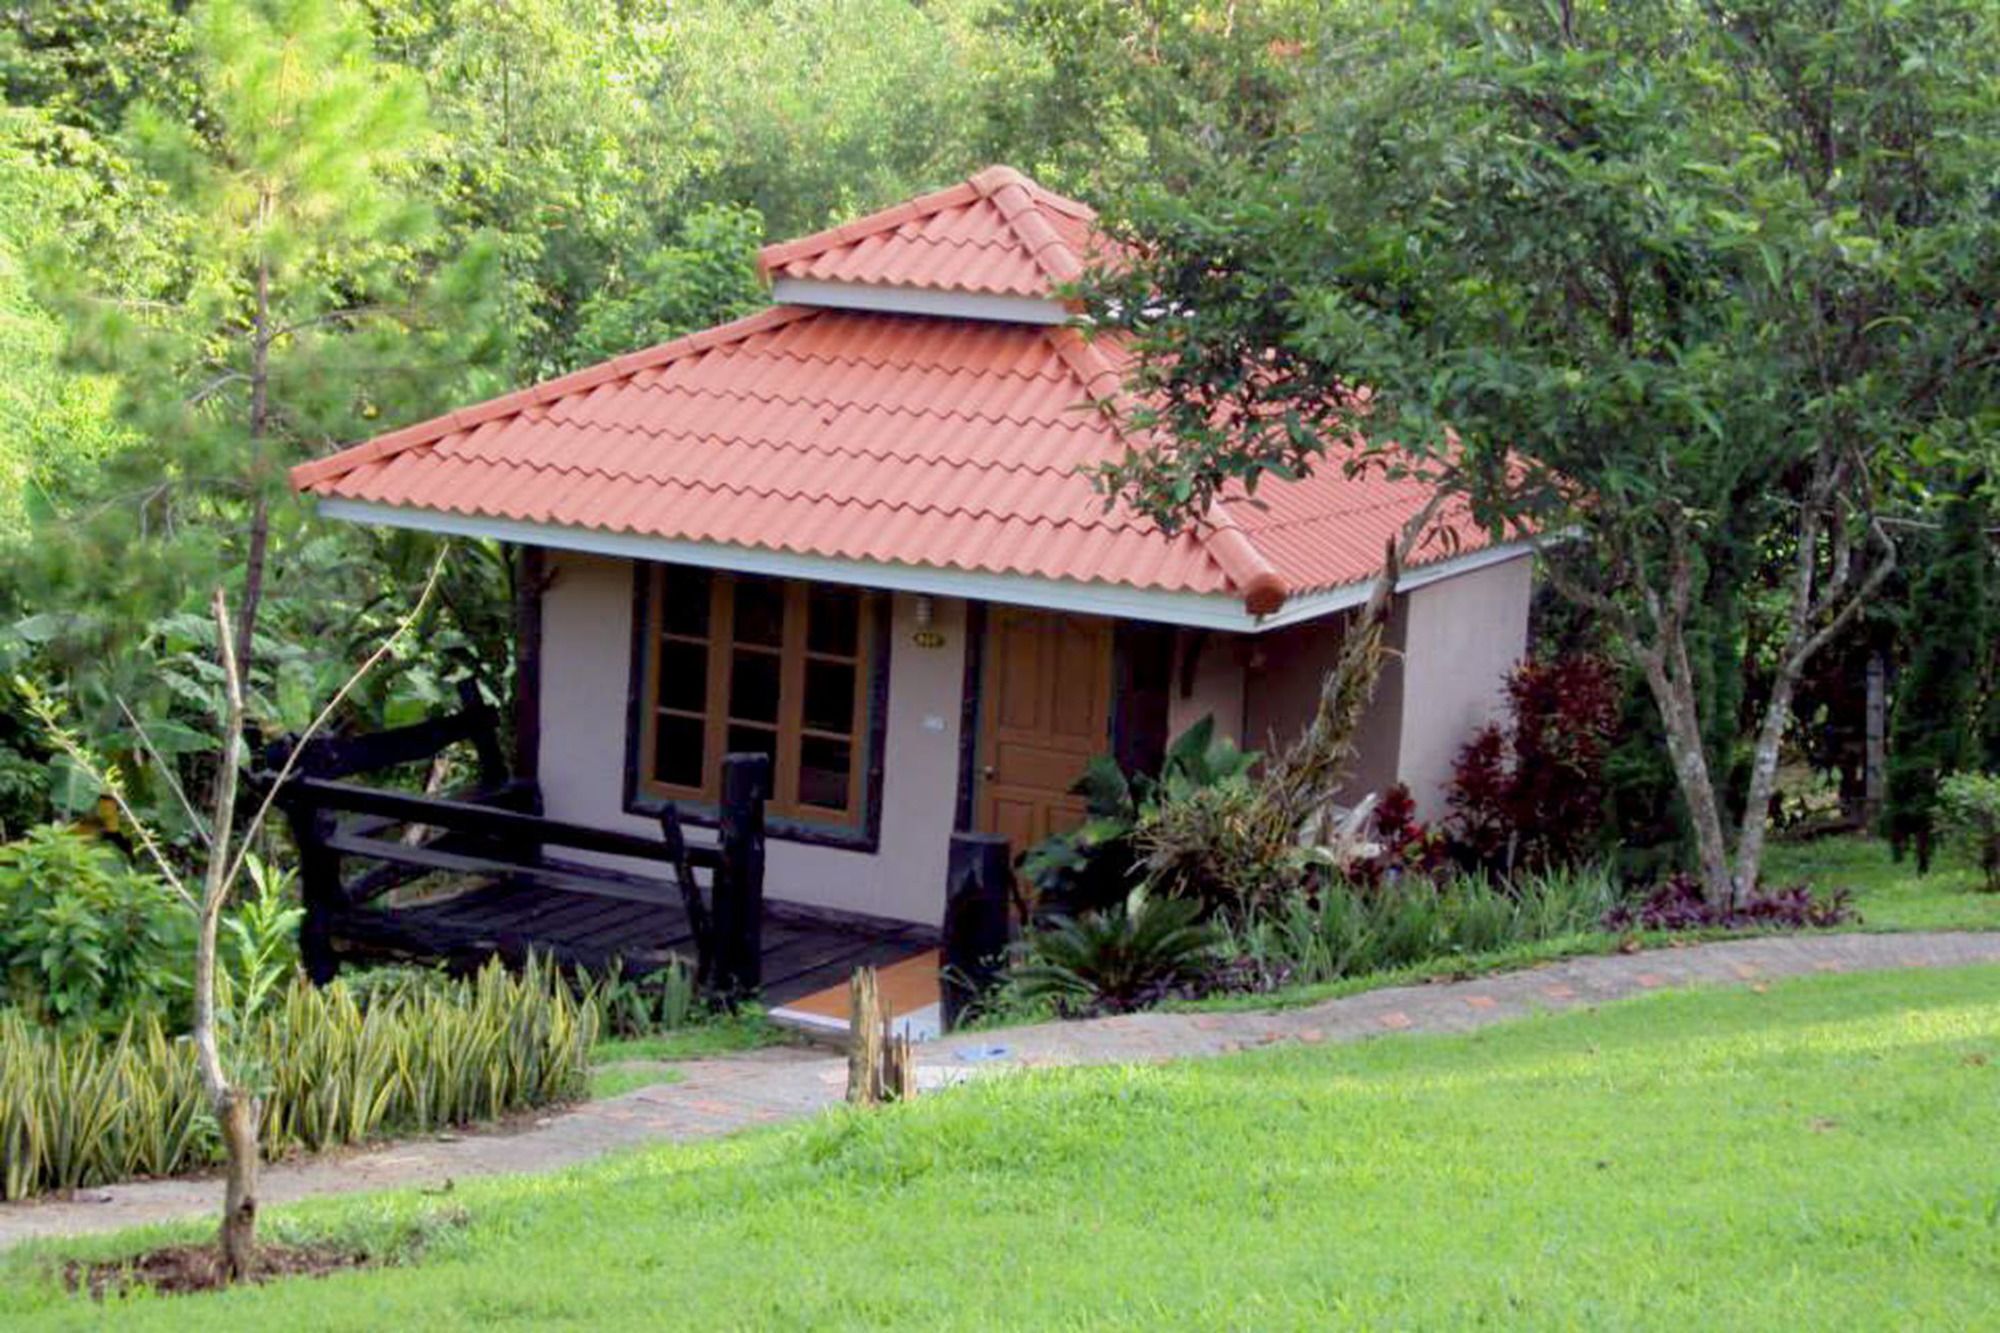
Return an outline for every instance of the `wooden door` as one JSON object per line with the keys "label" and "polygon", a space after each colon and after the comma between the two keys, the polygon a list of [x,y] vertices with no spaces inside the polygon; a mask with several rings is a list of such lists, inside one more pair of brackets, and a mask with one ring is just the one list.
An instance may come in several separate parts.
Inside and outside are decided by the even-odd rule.
{"label": "wooden door", "polygon": [[975,814],[979,831],[1006,836],[1017,854],[1050,834],[1076,826],[1086,815],[1083,800],[1070,791],[1091,756],[1109,751],[1110,740],[1113,623],[1102,618],[997,606],[990,608],[984,656]]}

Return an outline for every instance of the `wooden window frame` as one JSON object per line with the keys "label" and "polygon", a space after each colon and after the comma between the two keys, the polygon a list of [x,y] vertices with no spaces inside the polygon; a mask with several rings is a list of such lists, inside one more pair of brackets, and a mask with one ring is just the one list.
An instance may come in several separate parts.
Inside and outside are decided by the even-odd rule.
{"label": "wooden window frame", "polygon": [[[732,719],[726,714],[733,651],[734,587],[741,576],[722,570],[706,570],[711,597],[705,645],[708,656],[707,699],[725,704],[704,709],[704,779],[700,788],[662,783],[652,778],[657,717],[663,711],[658,704],[659,641],[663,636],[659,603],[667,566],[634,561],[632,672],[627,724],[624,805],[628,812],[650,816],[674,801],[687,822],[711,825],[717,817],[721,763],[731,725],[777,731],[772,798],[767,804],[767,833],[776,838],[873,852],[879,848],[882,772],[886,724],[891,608],[887,594],[828,584],[859,595],[859,614],[854,655],[830,654],[807,647],[808,605],[815,583],[772,578],[785,592],[783,643],[772,651],[780,658],[780,703],[777,723]],[[813,659],[841,661],[855,666],[855,729],[850,736],[804,726],[804,687],[807,662]],[[844,810],[805,805],[796,800],[802,741],[819,735],[850,743],[849,806]]]}

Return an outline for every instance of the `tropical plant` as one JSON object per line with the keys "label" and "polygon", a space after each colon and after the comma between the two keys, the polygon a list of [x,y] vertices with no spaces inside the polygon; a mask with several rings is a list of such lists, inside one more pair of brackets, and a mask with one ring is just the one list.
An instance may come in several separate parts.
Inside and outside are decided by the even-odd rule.
{"label": "tropical plant", "polygon": [[1615,931],[1646,930],[1671,931],[1720,930],[1795,930],[1831,927],[1860,920],[1847,889],[1817,895],[1809,886],[1799,885],[1742,896],[1734,902],[1717,902],[1705,895],[1698,880],[1683,874],[1672,876],[1641,897],[1615,906],[1604,917],[1604,928]]}
{"label": "tropical plant", "polygon": [[2000,893],[2000,775],[1965,772],[1948,776],[1939,788],[1937,806],[1939,827],[1946,837],[1964,847],[1974,858],[1982,871],[1986,890]]}
{"label": "tropical plant", "polygon": [[1036,911],[1070,915],[1111,907],[1129,894],[1138,873],[1132,833],[1161,803],[1194,800],[1197,793],[1244,781],[1261,756],[1240,750],[1227,736],[1218,735],[1213,715],[1206,715],[1169,744],[1158,775],[1124,772],[1110,755],[1093,756],[1071,791],[1085,799],[1086,819],[1076,828],[1050,836],[1027,850],[1021,858],[1021,872],[1034,888]]}
{"label": "tropical plant", "polygon": [[[296,975],[235,1036],[242,1063],[260,1072],[261,1142],[273,1156],[493,1119],[516,1110],[580,1097],[587,1086],[590,1052],[598,1031],[597,1005],[551,964],[533,958],[518,975],[494,961],[471,979],[381,993],[368,1006],[342,981],[318,989]],[[224,1151],[192,1042],[172,1036],[154,1013],[130,1019],[114,1034],[48,1028],[9,1008],[0,1012],[0,1198],[19,1199],[36,1193],[202,1169],[221,1160]]]}
{"label": "tropical plant", "polygon": [[1104,911],[1054,919],[1023,941],[1020,961],[1011,969],[1005,984],[1014,996],[1025,1002],[1048,1001],[1065,1014],[1126,1012],[1151,1005],[1177,988],[1198,985],[1212,968],[1211,952],[1218,938],[1216,928],[1203,922],[1201,903],[1153,893],[1142,885],[1131,890],[1121,904]]}
{"label": "tropical plant", "polygon": [[172,1022],[185,1017],[185,979],[180,975],[192,936],[192,917],[160,878],[133,870],[114,845],[63,826],[48,825],[0,848],[0,1000],[58,1024],[116,1029],[135,1013],[155,1010]]}
{"label": "tropical plant", "polygon": [[1504,883],[1479,872],[1442,877],[1403,876],[1369,887],[1333,882],[1313,892],[1293,894],[1228,926],[1220,952],[1230,961],[1229,972],[1248,990],[1273,990],[1291,984],[1315,984],[1458,956],[1486,954],[1509,947],[1593,931],[1619,897],[1615,881],[1604,867],[1584,866],[1520,875]]}
{"label": "tropical plant", "polygon": [[638,1037],[692,1026],[710,1013],[691,969],[676,955],[664,966],[636,976],[626,976],[622,959],[615,959],[607,971],[586,983],[600,1014],[602,1032],[609,1037]]}
{"label": "tropical plant", "polygon": [[229,1009],[237,1025],[245,1025],[258,1016],[297,977],[299,965],[298,933],[305,914],[296,897],[294,871],[276,869],[255,855],[246,855],[245,867],[253,892],[240,896],[221,920],[225,948],[221,951],[222,974],[228,977],[232,993]]}

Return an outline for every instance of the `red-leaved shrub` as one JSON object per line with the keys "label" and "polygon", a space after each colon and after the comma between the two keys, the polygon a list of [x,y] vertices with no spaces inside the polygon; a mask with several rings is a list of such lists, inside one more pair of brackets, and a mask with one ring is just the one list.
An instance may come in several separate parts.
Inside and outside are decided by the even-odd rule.
{"label": "red-leaved shrub", "polygon": [[1599,657],[1578,655],[1520,664],[1506,682],[1508,725],[1483,727],[1459,752],[1448,794],[1450,835],[1464,857],[1489,868],[1542,867],[1572,862],[1587,852],[1605,818],[1604,763],[1616,733],[1620,702],[1618,676],[1609,663]]}

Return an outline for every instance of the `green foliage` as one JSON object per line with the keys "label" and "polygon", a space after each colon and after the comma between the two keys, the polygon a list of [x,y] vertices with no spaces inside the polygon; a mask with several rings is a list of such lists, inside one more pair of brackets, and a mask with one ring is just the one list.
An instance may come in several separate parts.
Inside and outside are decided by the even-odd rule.
{"label": "green foliage", "polygon": [[599,1010],[601,1031],[610,1038],[637,1038],[684,1029],[698,1024],[711,1015],[690,968],[676,956],[668,965],[636,977],[626,977],[621,963],[616,962],[607,974],[594,980],[591,991]]}
{"label": "green foliage", "polygon": [[299,975],[298,931],[306,912],[297,902],[294,873],[278,870],[253,854],[246,857],[245,866],[252,889],[220,920],[219,975],[229,978],[229,1002],[222,1006],[240,1027],[246,1027],[275,1001]]}
{"label": "green foliage", "polygon": [[591,294],[581,309],[576,334],[565,355],[575,364],[586,365],[626,354],[749,313],[765,304],[765,293],[756,271],[755,254],[762,237],[762,219],[752,208],[701,205],[681,221],[676,234],[638,257],[634,270],[618,287]]}
{"label": "green foliage", "polygon": [[[382,1328],[643,1330],[662,1323],[750,1330],[800,1327],[1386,1329],[1977,1328],[1990,1323],[1995,1192],[1989,1174],[2000,1013],[1987,967],[1818,977],[1747,987],[1679,989],[1463,1034],[1294,1042],[1223,1058],[986,1078],[887,1115],[836,1111],[787,1128],[619,1154],[565,1173],[461,1180],[444,1200],[412,1190],[318,1201],[274,1213],[291,1238],[375,1242],[452,1207],[468,1220],[423,1261],[100,1308],[62,1286],[63,1259],[114,1260],[166,1239],[159,1232],[69,1241],[0,1257],[0,1320],[13,1333],[46,1333],[114,1322],[120,1333],[170,1333],[221,1325],[374,1333]],[[990,1257],[939,1281],[941,1266],[972,1251]]]}
{"label": "green foliage", "polygon": [[1212,969],[1216,930],[1201,921],[1202,907],[1198,902],[1154,894],[1142,886],[1132,889],[1123,903],[1103,912],[1087,912],[1077,918],[1056,917],[1021,943],[1021,960],[1010,969],[1004,981],[1007,997],[1001,1003],[1051,1003],[1062,1013],[1126,1012],[1149,1006],[1181,986],[1197,983]]}
{"label": "green foliage", "polygon": [[1218,736],[1212,714],[1195,723],[1169,745],[1157,775],[1123,772],[1112,755],[1094,755],[1071,790],[1085,799],[1086,818],[1077,828],[1053,835],[1027,849],[1021,859],[1021,872],[1035,888],[1037,909],[1071,915],[1114,906],[1128,894],[1138,872],[1132,835],[1163,802],[1187,802],[1208,789],[1243,783],[1262,756],[1239,750],[1227,736]]}
{"label": "green foliage", "polygon": [[1522,875],[1502,885],[1482,874],[1453,876],[1437,882],[1409,875],[1366,891],[1333,884],[1314,894],[1294,894],[1229,928],[1222,951],[1248,969],[1250,983],[1261,989],[1317,984],[1386,971],[1448,957],[1485,955],[1511,947],[1593,932],[1619,897],[1615,881],[1604,867],[1580,867]]}
{"label": "green foliage", "polygon": [[7,970],[0,980],[0,1002],[64,1027],[116,1029],[137,1013],[171,1017],[181,1012],[193,922],[188,909],[156,877],[131,870],[113,846],[59,826],[43,826],[0,848],[0,960]]}
{"label": "green foliage", "polygon": [[[1490,532],[1528,523],[1574,530],[1583,562],[1564,587],[1590,607],[1646,677],[1666,729],[1712,896],[1754,886],[1789,690],[1803,666],[1889,569],[1890,531],[1870,520],[1934,471],[1992,457],[2000,389],[2000,336],[1982,312],[2000,266],[2000,223],[1989,204],[2000,148],[1991,111],[2000,15],[1982,0],[1912,5],[1840,0],[1810,7],[1772,0],[1721,8],[1679,0],[1569,4],[1446,2],[1379,15],[1317,69],[1305,128],[1267,154],[1244,154],[1190,188],[1147,191],[1128,208],[1132,262],[1092,284],[1092,313],[1138,338],[1131,424],[1168,443],[1134,450],[1099,471],[1103,486],[1169,527],[1198,520],[1221,493],[1326,467],[1418,471],[1463,496]],[[1713,731],[1700,710],[1691,610],[1744,551],[1760,552],[1773,678],[1735,848],[1724,831],[1723,778],[1698,761]]]}
{"label": "green foliage", "polygon": [[[598,1013],[552,966],[534,962],[517,977],[493,962],[471,980],[378,995],[366,1008],[342,982],[321,989],[295,977],[258,1018],[232,1034],[238,1059],[264,1076],[262,1148],[271,1157],[490,1119],[521,1109],[583,1095]],[[172,1038],[155,1015],[130,1020],[114,1035],[46,1029],[13,1010],[0,1010],[0,1196],[9,1199],[150,1175],[173,1175],[219,1162],[221,1153],[190,1043]]]}
{"label": "green foliage", "polygon": [[1889,745],[1885,831],[1898,852],[1913,845],[1920,871],[1928,871],[1932,857],[1932,834],[1943,779],[1979,763],[1979,713],[1982,679],[1993,648],[1994,620],[1990,597],[1992,545],[1986,531],[1993,508],[1979,499],[1980,483],[1976,477],[1945,507],[1942,531],[1930,550],[1920,550],[1919,571],[1912,584],[1908,638],[1912,653],[1897,685]]}
{"label": "green foliage", "polygon": [[2000,892],[2000,775],[1963,772],[1946,776],[1937,793],[1938,825],[1947,838],[1965,848],[1976,860],[1984,876],[1987,892]]}

